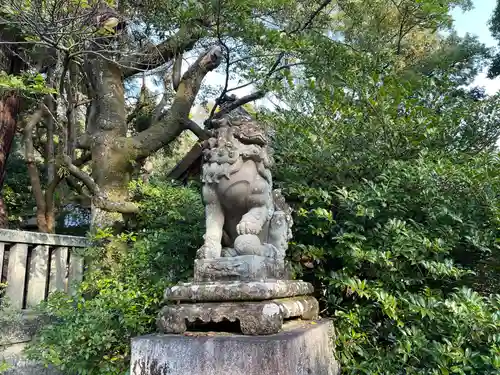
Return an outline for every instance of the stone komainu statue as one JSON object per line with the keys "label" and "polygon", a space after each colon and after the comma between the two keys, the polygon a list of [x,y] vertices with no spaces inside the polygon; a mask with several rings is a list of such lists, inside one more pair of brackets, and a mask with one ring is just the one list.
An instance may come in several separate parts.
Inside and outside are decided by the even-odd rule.
{"label": "stone komainu statue", "polygon": [[202,173],[203,197],[206,209],[206,232],[204,238],[204,245],[198,250],[197,257],[201,259],[209,259],[242,255],[257,255],[269,257],[283,261],[291,234],[292,219],[291,209],[286,203],[280,191],[272,189],[271,161],[269,145],[269,141],[264,128],[258,124],[244,109],[240,108],[219,119],[213,121],[209,139],[204,142]]}

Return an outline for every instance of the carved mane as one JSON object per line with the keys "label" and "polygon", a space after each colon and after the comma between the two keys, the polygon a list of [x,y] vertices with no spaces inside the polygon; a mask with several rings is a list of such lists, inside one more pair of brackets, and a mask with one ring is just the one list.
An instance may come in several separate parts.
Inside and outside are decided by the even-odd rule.
{"label": "carved mane", "polygon": [[[244,109],[240,107],[223,116],[225,117],[218,122],[227,120],[234,129],[234,136],[241,144],[255,147],[256,146],[265,147],[268,155],[273,151],[267,147],[269,141],[265,129]],[[185,184],[190,180],[199,178],[202,172],[203,159],[207,152],[202,141],[193,146],[190,150],[175,166],[168,174],[168,178],[179,181]],[[269,169],[273,162],[269,157],[264,162],[264,166]],[[252,148],[250,147],[247,154],[242,157],[247,158],[252,157]],[[209,133],[215,130],[210,128]]]}

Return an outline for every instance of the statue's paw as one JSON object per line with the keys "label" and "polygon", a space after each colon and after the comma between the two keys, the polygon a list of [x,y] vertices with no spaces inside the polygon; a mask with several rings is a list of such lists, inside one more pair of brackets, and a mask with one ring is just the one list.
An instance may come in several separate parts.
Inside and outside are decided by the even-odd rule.
{"label": "statue's paw", "polygon": [[206,245],[204,245],[198,249],[196,254],[196,258],[199,259],[211,259],[215,258],[220,257],[221,251],[220,247],[219,249]]}
{"label": "statue's paw", "polygon": [[238,235],[242,235],[249,234],[258,235],[262,229],[262,225],[256,222],[252,221],[241,221],[237,226],[237,231]]}
{"label": "statue's paw", "polygon": [[206,257],[207,248],[204,246],[203,246],[197,250],[196,255],[196,259],[205,259]]}

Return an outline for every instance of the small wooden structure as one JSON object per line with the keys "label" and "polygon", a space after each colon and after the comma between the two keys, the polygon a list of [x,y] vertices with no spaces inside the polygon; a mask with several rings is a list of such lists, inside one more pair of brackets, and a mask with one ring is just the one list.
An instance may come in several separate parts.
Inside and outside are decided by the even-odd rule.
{"label": "small wooden structure", "polygon": [[196,178],[200,175],[201,171],[202,163],[202,151],[203,149],[201,144],[197,142],[191,149],[184,157],[169,173],[168,177],[185,183],[190,179]]}

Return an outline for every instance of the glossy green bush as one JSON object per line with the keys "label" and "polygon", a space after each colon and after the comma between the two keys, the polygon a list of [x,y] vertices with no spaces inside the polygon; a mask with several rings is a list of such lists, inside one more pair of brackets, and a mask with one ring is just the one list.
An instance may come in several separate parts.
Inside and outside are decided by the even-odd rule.
{"label": "glossy green bush", "polygon": [[130,338],[155,331],[155,319],[160,308],[164,290],[171,283],[190,275],[194,251],[199,247],[202,237],[201,228],[203,211],[199,193],[195,190],[158,183],[145,186],[138,184],[132,187],[143,208],[136,224],[136,232],[113,236],[107,230],[95,234],[96,247],[84,250],[90,267],[76,294],[70,298],[62,293],[52,295],[46,304],[41,306],[41,312],[51,317],[51,324],[44,327],[28,350],[30,358],[53,365],[67,373],[80,375],[93,374],[125,374],[129,366]]}
{"label": "glossy green bush", "polygon": [[394,162],[389,164],[386,172],[371,181],[362,181],[358,186],[330,191],[318,189],[291,189],[305,203],[299,210],[297,219],[299,230],[295,251],[314,259],[318,264],[313,273],[326,292],[325,302],[331,315],[335,317],[338,331],[338,353],[347,373],[386,374],[496,374],[500,369],[500,296],[481,296],[470,288],[476,275],[472,266],[494,249],[497,236],[498,201],[489,184],[479,179],[471,180],[471,171],[478,175],[480,164],[460,166],[447,162],[418,159],[411,162]]}
{"label": "glossy green bush", "polygon": [[[315,107],[305,114],[291,111],[269,116],[276,125],[276,182],[283,187],[288,199],[295,207],[294,240],[289,255],[296,265],[295,270],[301,277],[314,283],[325,314],[334,318],[337,330],[337,354],[345,374],[500,374],[500,297],[498,293],[498,272],[500,225],[500,159],[498,153],[477,133],[496,133],[496,121],[477,122],[478,113],[485,113],[486,104],[452,88],[438,87],[422,79],[418,90],[409,84],[388,81],[383,85],[360,82],[356,100],[338,91],[333,93],[316,88],[305,90],[304,97],[315,95]],[[368,100],[378,111],[370,113]],[[437,105],[429,96],[441,101]]]}

